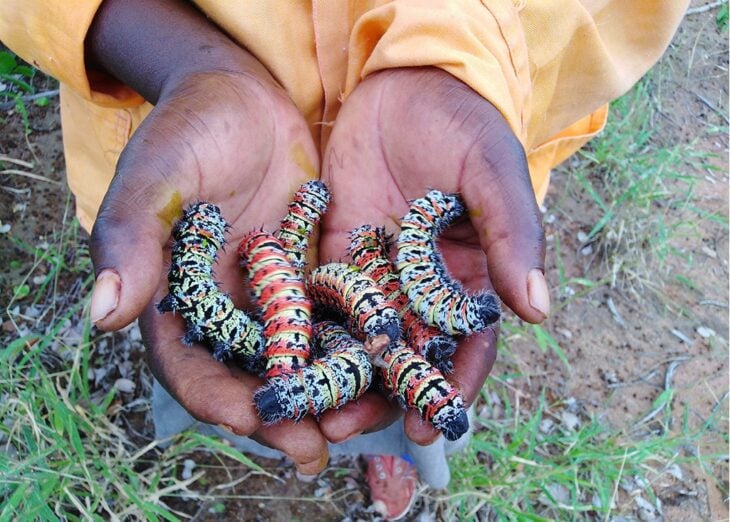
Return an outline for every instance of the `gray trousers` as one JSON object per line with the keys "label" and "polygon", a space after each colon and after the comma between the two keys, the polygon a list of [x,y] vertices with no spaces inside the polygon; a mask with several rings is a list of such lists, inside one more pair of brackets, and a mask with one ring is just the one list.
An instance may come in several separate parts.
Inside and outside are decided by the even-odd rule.
{"label": "gray trousers", "polygon": [[[358,436],[340,444],[329,444],[329,451],[331,456],[384,455],[409,456],[417,469],[420,479],[433,488],[440,489],[446,487],[450,479],[449,467],[446,459],[447,455],[462,450],[468,443],[471,437],[471,430],[455,442],[447,441],[441,437],[431,445],[421,446],[411,441],[404,433],[403,422],[398,421],[382,431]],[[285,456],[279,451],[258,443],[248,438],[232,434],[216,426],[198,422],[155,380],[153,385],[152,402],[152,409],[156,438],[161,439],[175,435],[194,426],[200,432],[207,435],[214,435],[229,441],[242,452],[268,458],[281,458]],[[473,409],[469,409],[470,424],[472,424]]]}

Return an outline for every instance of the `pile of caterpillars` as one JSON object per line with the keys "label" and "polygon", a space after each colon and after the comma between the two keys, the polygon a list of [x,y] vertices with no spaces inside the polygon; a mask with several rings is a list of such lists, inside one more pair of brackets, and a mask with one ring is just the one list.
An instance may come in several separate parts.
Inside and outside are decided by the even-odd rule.
{"label": "pile of caterpillars", "polygon": [[266,377],[266,382],[254,395],[257,410],[265,424],[287,419],[299,420],[308,413],[316,416],[360,397],[371,386],[382,387],[405,408],[414,408],[449,440],[456,440],[469,429],[463,398],[444,376],[453,370],[451,359],[458,343],[454,336],[478,333],[500,318],[500,303],[492,292],[469,294],[448,273],[435,243],[440,233],[466,211],[458,195],[433,191],[413,201],[401,224],[395,267],[389,258],[389,243],[382,228],[367,224],[352,231],[349,253],[353,264],[331,263],[319,266],[306,275],[306,257],[310,236],[326,211],[330,200],[329,190],[321,181],[308,181],[296,192],[278,231],[271,233],[258,229],[247,234],[237,248],[247,274],[258,313],[251,315],[235,307],[229,295],[221,292],[212,274],[217,252],[224,244],[228,226],[218,207],[202,201],[187,208],[173,231],[174,244],[169,275],[169,293],[157,306],[161,312],[179,312],[188,324],[184,343],[201,342],[209,346],[216,360],[232,359],[248,371]]}

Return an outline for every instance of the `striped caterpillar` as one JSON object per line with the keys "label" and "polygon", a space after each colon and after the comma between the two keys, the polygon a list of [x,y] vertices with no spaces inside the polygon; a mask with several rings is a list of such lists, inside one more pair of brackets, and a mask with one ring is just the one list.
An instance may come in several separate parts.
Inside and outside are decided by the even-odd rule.
{"label": "striped caterpillar", "polygon": [[444,373],[453,371],[453,365],[450,359],[456,349],[456,343],[453,338],[444,334],[436,328],[428,325],[408,306],[408,296],[401,291],[399,278],[388,256],[388,247],[383,228],[365,225],[352,230],[351,236],[350,255],[354,264],[370,276],[383,291],[387,299],[392,301],[400,313],[405,341],[418,353],[422,355]]}
{"label": "striped caterpillar", "polygon": [[382,356],[386,366],[381,372],[387,388],[393,391],[403,407],[413,407],[418,411],[423,419],[428,421],[448,439],[452,441],[457,439],[467,432],[469,423],[463,400],[457,390],[444,378],[442,374],[425,359],[399,340],[398,342],[386,349]]}
{"label": "striped caterpillar", "polygon": [[372,368],[362,343],[352,338],[345,328],[331,321],[325,321],[314,324],[314,331],[321,357],[313,359],[311,365],[289,374],[278,376],[270,380],[256,392],[254,399],[258,412],[264,423],[270,424],[285,419],[300,420],[307,413],[317,416],[328,409],[341,407],[346,403],[360,397],[371,384],[373,375]]}
{"label": "striped caterpillar", "polygon": [[397,310],[385,297],[372,278],[362,272],[356,267],[342,263],[330,263],[320,266],[311,272],[306,282],[307,292],[315,305],[342,315],[351,320],[354,329],[358,335],[362,334],[371,338],[384,334],[392,341],[400,338],[400,322]]}
{"label": "striped caterpillar", "polygon": [[309,238],[322,216],[327,210],[330,200],[330,194],[325,184],[318,180],[309,180],[298,189],[288,207],[288,213],[280,224],[280,228],[275,234],[282,244],[293,265],[298,271],[302,271],[306,265],[306,255],[308,248]]}
{"label": "striped caterpillar", "polygon": [[464,206],[457,195],[432,190],[425,197],[414,200],[401,223],[401,230],[397,243],[397,266],[403,291],[408,296],[411,306],[426,323],[450,335],[467,335],[482,331],[500,317],[500,307],[496,296],[488,291],[472,295],[466,294],[460,284],[449,275],[436,245],[436,237],[465,211]]}
{"label": "striped caterpillar", "polygon": [[213,278],[213,266],[218,251],[224,244],[224,236],[228,226],[217,206],[204,202],[198,202],[185,210],[182,218],[173,229],[174,244],[172,250],[172,261],[168,274],[169,294],[164,297],[157,307],[160,312],[179,312],[186,321],[187,330],[182,342],[187,344],[203,341],[213,349],[213,356],[221,362],[232,356],[242,359],[244,367],[255,373],[260,371],[264,344],[262,327],[234,306],[230,296],[221,292]]}
{"label": "striped caterpillar", "polygon": [[280,241],[272,234],[261,231],[254,231],[245,236],[240,243],[238,252],[248,273],[254,296],[262,311],[264,329],[267,378],[295,371],[302,367],[306,366],[310,351],[311,325],[311,303],[305,294],[304,284],[290,260]]}

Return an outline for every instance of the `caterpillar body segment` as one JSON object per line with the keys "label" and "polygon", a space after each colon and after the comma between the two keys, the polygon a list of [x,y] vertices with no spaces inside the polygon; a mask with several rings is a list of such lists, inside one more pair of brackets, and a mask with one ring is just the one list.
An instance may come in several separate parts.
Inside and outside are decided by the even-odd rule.
{"label": "caterpillar body segment", "polygon": [[295,372],[278,376],[268,380],[266,384],[255,393],[254,400],[259,414],[264,423],[269,424],[285,419],[300,420],[307,413],[317,416],[330,408],[339,408],[349,401],[358,399],[372,383],[373,370],[362,344],[350,336],[344,327],[328,321],[315,324],[315,335],[321,356],[313,360],[310,365]]}
{"label": "caterpillar body segment", "polygon": [[466,293],[459,282],[450,277],[436,245],[436,237],[464,212],[464,206],[456,194],[446,194],[433,190],[424,197],[413,201],[408,212],[401,222],[401,232],[398,238],[397,268],[404,293],[408,296],[411,308],[429,325],[433,326],[450,335],[467,335],[482,331],[499,318],[500,314],[499,302],[494,294],[486,292],[471,295]]}
{"label": "caterpillar body segment", "polygon": [[247,270],[255,298],[262,311],[262,318],[264,325],[265,351],[267,362],[266,376],[270,378],[285,373],[291,373],[306,365],[310,352],[310,341],[312,332],[311,319],[312,304],[305,293],[304,283],[296,270],[279,240],[272,234],[261,231],[254,231],[243,237],[239,247],[239,253]]}
{"label": "caterpillar body segment", "polygon": [[241,359],[244,367],[256,372],[260,367],[264,344],[262,326],[236,308],[228,295],[220,291],[213,277],[213,266],[218,250],[224,246],[225,234],[228,227],[217,206],[204,202],[199,202],[186,209],[181,220],[173,228],[172,262],[168,274],[169,294],[164,297],[157,307],[160,312],[179,312],[185,320],[187,328],[183,343],[203,342],[210,346],[216,359],[223,360],[233,357]]}
{"label": "caterpillar body segment", "polygon": [[328,207],[331,197],[329,191],[324,183],[318,180],[310,180],[302,185],[294,195],[289,205],[287,214],[280,224],[280,228],[275,234],[282,244],[293,265],[297,270],[302,271],[306,265],[306,256],[310,236]]}
{"label": "caterpillar body segment", "polygon": [[371,277],[383,291],[387,299],[391,300],[399,311],[401,319],[404,338],[409,346],[422,355],[444,373],[450,373],[453,369],[453,364],[450,360],[456,349],[456,341],[451,337],[441,332],[438,328],[428,325],[409,307],[407,295],[401,291],[400,279],[388,257],[388,246],[383,227],[365,225],[353,230],[351,236],[350,255],[354,264]]}
{"label": "caterpillar body segment", "polygon": [[354,266],[341,263],[330,263],[320,266],[311,272],[307,279],[307,293],[316,305],[335,312],[351,320],[355,330],[371,338],[384,333],[392,341],[399,339],[401,333],[399,315],[396,309],[370,277]]}
{"label": "caterpillar body segment", "polygon": [[424,420],[429,422],[449,440],[456,440],[468,431],[469,421],[463,400],[458,391],[445,379],[441,373],[424,358],[415,352],[403,342],[399,342],[385,350],[383,358],[387,366],[381,372],[387,388],[394,394],[403,407],[416,409]]}

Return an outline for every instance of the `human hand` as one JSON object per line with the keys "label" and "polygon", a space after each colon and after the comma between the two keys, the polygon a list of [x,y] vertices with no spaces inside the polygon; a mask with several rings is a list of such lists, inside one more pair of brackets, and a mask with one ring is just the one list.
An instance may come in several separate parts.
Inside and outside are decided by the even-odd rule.
{"label": "human hand", "polygon": [[[441,234],[439,245],[449,272],[469,290],[494,289],[506,305],[525,321],[539,323],[549,314],[549,298],[544,276],[544,235],[521,144],[497,109],[459,80],[436,68],[410,68],[385,71],[366,78],[346,100],[339,114],[324,156],[322,178],[333,193],[333,203],[323,222],[319,256],[322,262],[345,257],[349,242],[348,233],[362,223],[385,227],[387,233],[397,236],[401,217],[406,213],[409,201],[424,196],[429,189],[460,193],[470,215]],[[337,442],[362,432],[383,429],[400,414],[383,396],[372,393],[336,412],[328,412],[321,418],[320,427],[329,440]],[[460,389],[467,404],[471,404],[478,394],[496,357],[497,326],[462,340],[454,356],[454,372],[447,378]],[[419,444],[431,443],[440,433],[420,420],[416,411],[408,410],[405,419],[406,435]]]}
{"label": "human hand", "polygon": [[91,320],[102,330],[116,330],[139,317],[152,372],[161,383],[197,420],[222,426],[239,435],[246,435],[281,450],[295,461],[300,472],[313,475],[327,464],[327,443],[313,418],[263,427],[254,408],[253,393],[262,380],[215,361],[208,350],[201,345],[183,346],[184,322],[180,316],[158,314],[154,307],[167,292],[171,228],[185,206],[200,199],[217,204],[231,226],[228,241],[233,246],[220,253],[215,268],[216,278],[241,309],[248,304],[235,245],[254,227],[276,230],[294,190],[318,173],[317,154],[307,124],[289,98],[255,58],[234,44],[189,6],[172,0],[105,0],[90,34],[91,58],[156,104],[130,140],[118,162],[115,176],[102,203],[91,237],[91,253],[97,277],[91,304]]}

